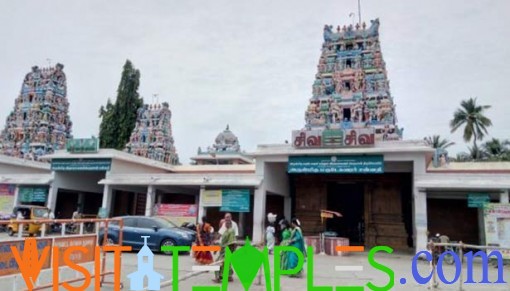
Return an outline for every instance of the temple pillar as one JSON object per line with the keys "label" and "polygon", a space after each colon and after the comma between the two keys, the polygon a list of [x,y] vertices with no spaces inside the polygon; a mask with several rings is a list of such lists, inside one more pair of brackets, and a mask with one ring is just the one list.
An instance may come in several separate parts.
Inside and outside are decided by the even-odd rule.
{"label": "temple pillar", "polygon": [[[58,186],[53,182],[52,182],[49,187],[48,192],[47,207],[56,214],[56,204],[58,192]],[[17,186],[16,189],[16,195],[18,195],[19,190],[19,186]],[[18,203],[18,201],[19,197],[16,196],[15,200],[16,202],[14,203]]]}
{"label": "temple pillar", "polygon": [[500,193],[500,203],[505,204],[506,204],[510,203],[509,200],[509,193],[508,189],[504,190]]}
{"label": "temple pillar", "polygon": [[201,223],[202,221],[202,217],[206,216],[207,215],[206,208],[203,206],[202,199],[200,198],[204,197],[203,194],[205,190],[205,186],[201,186],[200,189],[198,201],[198,215],[197,220],[198,218],[198,223]]}
{"label": "temple pillar", "polygon": [[427,194],[425,190],[414,188],[413,193],[413,210],[414,230],[413,232],[415,249],[416,253],[427,249],[428,236],[427,215]]}
{"label": "temple pillar", "polygon": [[147,216],[148,217],[153,215],[153,211],[155,202],[156,190],[154,186],[155,185],[149,185],[147,189],[147,195],[145,211],[145,216]]}
{"label": "temple pillar", "polygon": [[253,230],[252,241],[256,243],[262,242],[264,238],[265,229],[264,224],[265,224],[266,202],[266,192],[265,185],[263,182],[262,185],[254,191],[254,198],[253,221]]}
{"label": "temple pillar", "polygon": [[110,217],[111,204],[112,200],[112,189],[111,185],[105,184],[104,187],[103,191],[102,208],[105,209],[105,216],[106,218]]}

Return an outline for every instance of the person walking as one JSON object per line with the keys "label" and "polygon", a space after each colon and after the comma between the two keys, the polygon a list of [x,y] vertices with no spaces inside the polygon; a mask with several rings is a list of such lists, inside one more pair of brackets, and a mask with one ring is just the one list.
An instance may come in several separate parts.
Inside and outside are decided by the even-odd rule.
{"label": "person walking", "polygon": [[[215,261],[220,262],[221,260],[220,266],[220,270],[215,272],[215,277],[212,281],[216,283],[221,283],[222,279],[223,271],[225,266],[225,262],[224,262],[226,254],[227,248],[229,248],[231,252],[235,252],[235,246],[236,238],[235,231],[232,226],[233,225],[231,220],[226,220],[221,228],[225,227],[221,237],[220,244],[221,249],[218,257]],[[229,266],[228,282],[233,282],[233,271],[231,266]]]}
{"label": "person walking", "polygon": [[[288,246],[290,243],[291,232],[289,222],[286,220],[281,220],[280,222],[281,236],[282,239],[280,243],[280,246]],[[280,254],[280,269],[285,271],[288,266],[288,252],[284,251],[283,250]]]}
{"label": "person walking", "polygon": [[276,230],[274,224],[274,223],[276,219],[276,215],[272,213],[269,213],[267,217],[268,219],[269,224],[266,228],[266,246],[268,249],[270,255],[271,253],[272,255],[275,244],[275,234]]}
{"label": "person walking", "polygon": [[[304,238],[300,226],[301,226],[300,222],[297,218],[293,218],[291,222],[291,235],[289,241],[289,245],[297,248],[303,255],[306,259],[306,252]],[[287,257],[287,262],[284,269],[295,269],[299,262],[297,254],[293,252],[288,252]],[[302,277],[302,273],[303,269],[302,268],[297,272],[299,273],[289,276],[294,277]]]}
{"label": "person walking", "polygon": [[[197,237],[196,242],[197,246],[209,246],[212,241],[212,237],[214,229],[211,225],[205,215],[202,219],[202,223],[196,226]],[[211,264],[214,260],[212,255],[210,251],[197,251],[194,255],[195,260],[198,264],[205,265]]]}

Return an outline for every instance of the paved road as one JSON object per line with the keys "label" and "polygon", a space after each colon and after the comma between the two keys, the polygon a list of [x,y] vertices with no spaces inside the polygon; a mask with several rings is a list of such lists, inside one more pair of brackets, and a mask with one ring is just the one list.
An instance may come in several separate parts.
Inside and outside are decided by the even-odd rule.
{"label": "paved road", "polygon": [[[386,285],[388,281],[388,275],[370,266],[368,262],[366,253],[359,253],[344,257],[321,256],[316,254],[314,261],[314,269],[313,276],[315,285],[332,286],[363,286],[370,282],[378,286]],[[413,279],[411,268],[412,256],[403,254],[378,254],[376,260],[394,270],[395,274],[395,286],[392,290],[427,290],[427,286],[417,284]],[[126,284],[124,290],[129,290],[129,282],[126,275],[137,270],[137,258],[136,253],[127,253],[122,256],[122,282]],[[203,286],[216,285],[210,280],[214,277],[212,273],[205,273],[180,282],[178,290],[191,290],[192,286]],[[156,254],[154,260],[155,269],[165,277],[164,281],[172,279],[172,256],[167,256]],[[293,278],[283,277],[281,281],[281,290],[303,291],[307,290],[307,278]],[[494,291],[505,290],[510,290],[510,284],[475,284],[465,285],[464,290],[490,290]],[[180,255],[179,260],[179,277],[190,273],[193,260],[187,255]],[[22,290],[21,278],[17,279],[18,285],[12,289],[12,278],[8,279],[0,279],[1,290]],[[349,271],[345,272],[335,271],[335,265],[363,265],[363,271]],[[423,261],[418,261],[418,268],[421,274],[426,275],[429,268],[427,263]],[[480,264],[474,265],[475,281],[479,281],[483,272]],[[458,283],[451,285],[441,284],[438,290],[458,290]],[[450,279],[454,277],[454,266],[445,266],[445,276]],[[234,282],[229,285],[229,290],[244,290],[236,277]],[[40,275],[40,283],[50,282],[52,274],[45,272]],[[497,280],[497,269],[489,268],[489,276],[491,283]],[[504,267],[504,279],[510,282],[510,268]],[[266,290],[265,286],[254,285],[248,290],[261,291]],[[67,277],[75,275],[70,272],[63,271],[63,276]],[[404,285],[400,284],[400,278],[406,278],[408,282]],[[114,263],[110,255],[108,265],[112,267]],[[101,290],[113,290],[112,286],[105,286]],[[172,287],[164,287],[160,290],[171,291]],[[463,268],[463,278],[466,278],[466,269]],[[89,266],[88,270],[92,270],[92,266]],[[369,290],[366,286],[364,290]]]}

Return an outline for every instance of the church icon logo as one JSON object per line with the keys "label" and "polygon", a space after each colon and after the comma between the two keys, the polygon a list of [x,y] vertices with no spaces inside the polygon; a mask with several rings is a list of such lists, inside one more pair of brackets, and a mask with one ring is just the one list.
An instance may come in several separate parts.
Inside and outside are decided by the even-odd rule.
{"label": "church icon logo", "polygon": [[131,273],[127,276],[130,281],[130,290],[136,291],[141,290],[145,290],[143,285],[146,277],[147,278],[148,284],[147,289],[152,290],[160,290],[161,284],[161,280],[165,277],[155,271],[154,270],[154,254],[150,249],[147,244],[147,239],[151,236],[141,236],[144,240],[144,245],[140,250],[137,255],[138,263],[138,271]]}

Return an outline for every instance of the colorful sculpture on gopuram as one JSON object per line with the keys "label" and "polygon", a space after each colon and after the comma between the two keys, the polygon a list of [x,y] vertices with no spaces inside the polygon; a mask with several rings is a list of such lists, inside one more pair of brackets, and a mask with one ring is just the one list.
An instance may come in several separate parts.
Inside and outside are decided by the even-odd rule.
{"label": "colorful sculpture on gopuram", "polygon": [[65,148],[67,139],[71,138],[72,123],[69,116],[69,103],[67,97],[66,77],[63,71],[64,66],[58,63],[55,67],[41,68],[34,66],[31,72],[26,75],[23,82],[20,95],[16,99],[13,111],[8,115],[5,127],[0,136],[0,152],[5,155],[33,160],[37,160],[43,155]]}
{"label": "colorful sculpture on gopuram", "polygon": [[146,104],[137,110],[137,120],[136,125],[131,135],[129,142],[126,144],[125,151],[135,155],[175,165],[179,164],[179,161],[174,144],[174,140],[172,135],[171,114],[168,103],[164,102],[161,104],[154,104],[150,105]]}
{"label": "colorful sculpture on gopuram", "polygon": [[397,121],[394,102],[389,89],[389,83],[379,41],[379,19],[371,20],[371,25],[368,29],[365,23],[340,27],[335,29],[327,24],[324,28],[324,40],[315,81],[313,85],[312,96],[305,115],[306,124],[304,129],[297,131],[293,131],[293,146],[298,148],[303,147],[327,147],[366,146],[373,145],[376,141],[401,140],[403,131],[396,125]]}

